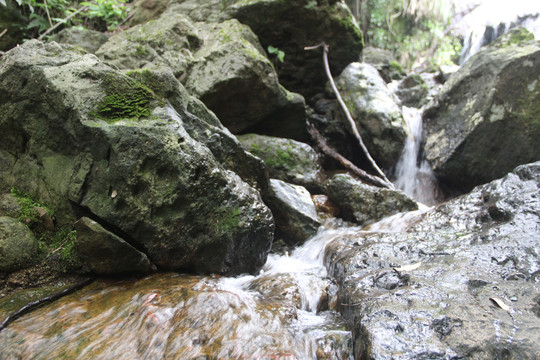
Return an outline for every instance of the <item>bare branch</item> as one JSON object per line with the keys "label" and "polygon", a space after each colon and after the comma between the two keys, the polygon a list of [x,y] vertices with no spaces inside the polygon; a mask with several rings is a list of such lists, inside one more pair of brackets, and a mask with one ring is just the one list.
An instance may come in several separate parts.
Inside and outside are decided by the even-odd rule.
{"label": "bare branch", "polygon": [[326,73],[333,90],[340,105],[343,110],[350,125],[354,135],[357,139],[365,155],[371,164],[383,181],[387,183],[387,187],[393,189],[394,185],[390,182],[382,170],[378,166],[370,154],[362,139],[360,134],[357,128],[354,120],[351,115],[336,86],[331,73],[328,61],[328,46],[324,41],[319,44],[314,46],[303,48],[306,50],[313,50],[323,46],[323,60]]}

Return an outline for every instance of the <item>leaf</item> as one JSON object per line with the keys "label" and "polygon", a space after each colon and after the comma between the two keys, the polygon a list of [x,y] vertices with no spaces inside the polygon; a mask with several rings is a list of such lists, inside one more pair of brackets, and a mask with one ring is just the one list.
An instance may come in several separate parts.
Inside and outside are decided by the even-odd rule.
{"label": "leaf", "polygon": [[397,271],[412,271],[417,269],[420,267],[422,263],[420,262],[417,263],[408,265],[405,265],[398,268],[393,268]]}
{"label": "leaf", "polygon": [[267,51],[271,54],[275,54],[278,53],[279,49],[270,45],[269,45],[267,49],[269,50]]}
{"label": "leaf", "polygon": [[495,297],[490,297],[489,300],[490,300],[496,305],[502,309],[508,312],[512,309],[507,305],[507,303],[506,305],[502,299]]}
{"label": "leaf", "polygon": [[283,63],[284,61],[285,53],[283,51],[279,50],[277,54],[278,60]]}

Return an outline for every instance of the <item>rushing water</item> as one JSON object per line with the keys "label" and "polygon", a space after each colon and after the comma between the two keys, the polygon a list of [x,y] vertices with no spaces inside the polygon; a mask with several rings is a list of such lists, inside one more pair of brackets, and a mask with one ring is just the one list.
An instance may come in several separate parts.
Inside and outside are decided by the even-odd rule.
{"label": "rushing water", "polygon": [[407,125],[408,131],[408,135],[404,149],[396,167],[395,174],[395,186],[402,190],[413,199],[423,204],[430,205],[436,204],[438,200],[438,191],[436,178],[428,162],[422,155],[422,119],[421,110],[403,106],[403,115]]}
{"label": "rushing water", "polygon": [[325,230],[289,255],[270,255],[267,263],[259,276],[230,277],[181,275],[172,273],[158,274],[135,280],[99,280],[84,289],[37,310],[17,320],[0,333],[0,359],[51,359],[55,358],[106,359],[160,359],[164,358],[179,359],[234,358],[239,359],[277,359],[352,358],[352,337],[337,313],[328,308],[335,291],[323,265],[323,251],[327,243],[343,233],[335,230]]}

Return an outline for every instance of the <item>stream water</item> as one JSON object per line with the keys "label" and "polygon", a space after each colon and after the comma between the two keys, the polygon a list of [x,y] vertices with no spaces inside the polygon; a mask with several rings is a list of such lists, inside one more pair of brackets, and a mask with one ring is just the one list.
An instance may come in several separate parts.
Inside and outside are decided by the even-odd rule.
{"label": "stream water", "polygon": [[[359,228],[337,226],[330,219],[317,235],[289,254],[270,254],[266,264],[257,276],[226,277],[214,276],[197,276],[173,273],[158,273],[143,278],[127,280],[99,279],[90,286],[30,313],[15,321],[0,333],[0,359],[283,359],[353,359],[353,336],[336,310],[337,287],[328,275],[323,262],[325,246],[334,240],[358,236]],[[410,136],[397,169],[398,175],[396,185],[418,200],[429,204],[434,201],[431,174],[422,161],[418,161],[420,149],[421,121],[419,110],[404,108]],[[370,227],[370,231],[399,231],[418,213],[425,211],[425,207],[419,212],[394,216]]]}

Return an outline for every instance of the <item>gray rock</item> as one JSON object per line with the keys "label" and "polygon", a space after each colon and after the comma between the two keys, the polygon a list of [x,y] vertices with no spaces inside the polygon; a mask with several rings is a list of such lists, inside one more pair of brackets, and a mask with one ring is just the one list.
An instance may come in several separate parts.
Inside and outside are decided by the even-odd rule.
{"label": "gray rock", "polygon": [[354,178],[348,174],[336,174],[325,182],[326,192],[331,200],[341,209],[340,216],[347,220],[356,222],[365,225],[372,223],[388,216],[393,215],[399,212],[415,210],[419,207],[413,200],[406,196],[403,192],[396,190],[384,189],[368,185]]}
{"label": "gray rock", "polygon": [[383,49],[371,47],[366,47],[362,52],[362,61],[375,67],[379,72],[382,78],[388,83],[394,80],[399,80],[406,76],[406,73],[402,67],[397,61],[393,55],[391,51]]}
{"label": "gray rock", "polygon": [[141,273],[147,273],[157,269],[150,261],[147,256],[136,249],[117,235],[106,230],[98,223],[88,218],[84,217],[76,222],[74,226],[77,232],[75,247],[77,254],[80,258],[84,266],[88,267],[93,273],[100,274]]}
{"label": "gray rock", "polygon": [[429,90],[427,85],[424,79],[418,74],[412,74],[403,79],[399,84],[396,93],[400,100],[403,105],[411,107],[419,108],[426,102],[426,98],[428,94]]}
{"label": "gray rock", "polygon": [[426,135],[425,150],[428,159],[442,184],[461,192],[468,191],[474,186],[500,177],[512,170],[516,165],[538,160],[540,156],[540,124],[539,120],[540,80],[536,74],[540,74],[540,42],[523,41],[513,45],[503,38],[478,52],[456,73],[446,82],[435,102],[424,112],[424,127]]}
{"label": "gray rock", "polygon": [[23,268],[35,261],[38,253],[38,242],[29,228],[24,224],[13,218],[4,216],[0,216],[0,272],[5,272],[9,273]]}
{"label": "gray rock", "polygon": [[109,36],[101,32],[91,30],[75,28],[76,27],[67,27],[51,37],[49,41],[55,41],[59,43],[69,44],[81,47],[82,48],[91,53],[95,53],[99,48],[102,45],[108,40]]}
{"label": "gray rock", "polygon": [[406,138],[405,125],[398,99],[392,94],[374,67],[368,64],[358,63],[350,63],[336,80],[336,85],[340,91],[342,97],[347,106],[370,153],[380,166],[389,168],[397,163],[403,149]]}
{"label": "gray rock", "polygon": [[270,179],[271,191],[270,195],[267,201],[271,209],[275,219],[276,225],[276,236],[282,238],[292,244],[300,244],[309,238],[315,235],[321,223],[317,215],[316,209],[310,194],[304,187],[287,183],[277,179]]}
{"label": "gray rock", "polygon": [[246,150],[263,160],[268,169],[270,177],[294,184],[302,186],[313,192],[320,192],[322,188],[323,174],[316,151],[307,144],[290,139],[279,138],[253,134],[247,134],[243,135],[239,135],[238,139]]}
{"label": "gray rock", "polygon": [[289,92],[279,84],[277,75],[271,62],[265,57],[265,53],[259,43],[256,35],[246,26],[233,19],[218,23],[195,22],[180,13],[176,7],[172,6],[158,19],[129,29],[111,37],[109,41],[100,48],[97,54],[108,63],[123,69],[169,67],[186,87],[189,92],[204,102],[228,129],[234,133],[247,131],[261,124],[265,129],[295,138],[306,138],[304,99],[300,96]]}
{"label": "gray rock", "polygon": [[342,312],[353,324],[355,335],[355,358],[388,359],[416,359],[420,358],[443,359],[493,359],[497,358],[534,359],[540,355],[540,319],[538,315],[538,281],[540,262],[538,247],[540,215],[540,162],[519,167],[503,178],[475,188],[472,193],[454,199],[426,213],[409,220],[412,224],[408,229],[393,233],[374,233],[358,232],[333,242],[327,247],[326,262],[330,272],[337,278],[340,288]]}
{"label": "gray rock", "polygon": [[4,216],[17,217],[20,213],[22,207],[17,200],[12,194],[7,193],[0,195],[0,216]]}
{"label": "gray rock", "polygon": [[[163,72],[154,76],[149,72],[146,80],[138,76],[132,78],[102,63],[94,55],[82,54],[67,45],[30,41],[4,55],[0,67],[0,158],[5,170],[0,173],[0,186],[7,189],[14,184],[54,209],[59,225],[70,224],[82,215],[91,217],[138,249],[142,250],[161,269],[190,269],[198,272],[239,273],[256,271],[264,264],[273,236],[273,221],[270,211],[263,203],[257,190],[233,171],[237,166],[230,162],[243,162],[244,174],[251,165],[252,178],[265,179],[260,161],[245,152],[230,133],[195,116],[187,110],[190,99],[180,85],[174,78],[162,82],[164,92],[153,92],[151,80],[157,78],[168,79]],[[199,103],[196,107],[201,114],[204,107]],[[198,141],[201,137],[212,138],[202,142]]]}

